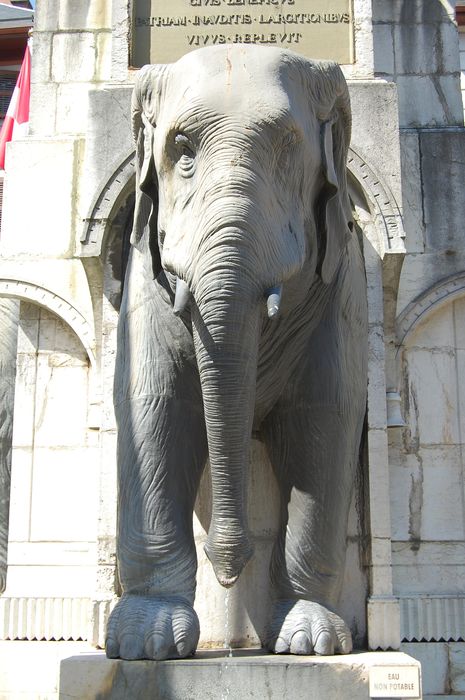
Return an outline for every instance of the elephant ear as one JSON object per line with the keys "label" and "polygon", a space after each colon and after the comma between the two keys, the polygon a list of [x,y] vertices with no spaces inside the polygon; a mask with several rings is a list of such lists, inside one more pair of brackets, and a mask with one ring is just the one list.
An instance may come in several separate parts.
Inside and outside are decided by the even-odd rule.
{"label": "elephant ear", "polygon": [[131,243],[140,251],[147,240],[152,257],[153,276],[157,276],[161,269],[161,259],[158,243],[157,221],[158,215],[158,184],[153,152],[155,132],[167,67],[163,65],[142,67],[137,77],[132,98],[132,124],[133,134],[136,146],[136,182],[135,205],[133,227],[131,235]]}
{"label": "elephant ear", "polygon": [[324,283],[329,284],[334,277],[351,232],[351,212],[347,189],[346,169],[347,155],[350,139],[351,124],[350,101],[347,86],[342,72],[337,64],[329,62],[318,64],[317,80],[313,69],[313,91],[317,100],[317,114],[320,119],[320,137],[322,168],[324,183],[317,202],[316,215],[319,243],[318,271]]}

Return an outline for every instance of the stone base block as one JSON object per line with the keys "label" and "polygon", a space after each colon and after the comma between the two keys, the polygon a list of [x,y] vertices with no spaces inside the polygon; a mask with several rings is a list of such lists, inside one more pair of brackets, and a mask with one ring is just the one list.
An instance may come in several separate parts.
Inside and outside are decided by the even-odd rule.
{"label": "stone base block", "polygon": [[181,661],[151,662],[109,661],[100,653],[62,660],[60,671],[60,700],[80,699],[119,700],[130,698],[134,700],[243,700],[253,699],[270,700],[290,700],[296,698],[305,698],[317,700],[365,700],[369,698],[369,674],[372,667],[400,666],[418,668],[418,663],[406,655],[399,653],[365,653],[333,658],[297,657],[265,655],[258,651],[238,651],[231,658],[220,651],[199,652],[195,658]]}
{"label": "stone base block", "polygon": [[[373,652],[331,657],[299,657],[267,655],[258,650],[234,650],[232,658],[223,650],[201,651],[193,659],[166,662],[108,660],[103,652],[94,650],[88,644],[21,642],[2,642],[0,646],[0,700],[140,700],[292,700],[299,697],[308,700],[368,700],[370,696],[369,678],[394,671],[402,676],[418,669],[420,691],[416,698],[421,698],[420,663],[406,654],[398,652]],[[384,697],[405,697],[398,693]]]}

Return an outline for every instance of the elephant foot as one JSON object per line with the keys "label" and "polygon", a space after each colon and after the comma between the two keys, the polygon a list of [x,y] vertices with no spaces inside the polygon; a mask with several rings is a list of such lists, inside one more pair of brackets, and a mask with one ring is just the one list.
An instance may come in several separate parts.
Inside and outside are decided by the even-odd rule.
{"label": "elephant foot", "polygon": [[200,633],[198,617],[190,604],[180,597],[172,596],[155,597],[139,595],[125,594],[111,613],[107,627],[106,652],[108,658],[120,658],[128,660],[141,659],[149,659],[158,660],[184,658],[195,653]]}
{"label": "elephant foot", "polygon": [[298,600],[281,600],[276,603],[272,619],[264,646],[269,650],[277,654],[320,655],[332,655],[336,653],[347,654],[352,651],[352,642],[350,630],[341,618],[318,603],[302,599]]}
{"label": "elephant foot", "polygon": [[229,588],[235,584],[245,566],[253,555],[253,548],[247,536],[246,535],[235,537],[232,543],[228,537],[220,537],[211,527],[204,550],[212,565],[216,577],[219,583],[225,588]]}

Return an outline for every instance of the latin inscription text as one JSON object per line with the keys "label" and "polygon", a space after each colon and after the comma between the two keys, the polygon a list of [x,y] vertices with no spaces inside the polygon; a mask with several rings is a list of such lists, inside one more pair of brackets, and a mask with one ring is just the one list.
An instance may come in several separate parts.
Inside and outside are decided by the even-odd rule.
{"label": "latin inscription text", "polygon": [[352,61],[352,29],[351,0],[168,0],[134,0],[135,13],[133,20],[133,66],[149,62],[169,62],[196,48],[228,43],[238,43],[272,45],[290,48],[311,58],[329,58],[343,63]]}

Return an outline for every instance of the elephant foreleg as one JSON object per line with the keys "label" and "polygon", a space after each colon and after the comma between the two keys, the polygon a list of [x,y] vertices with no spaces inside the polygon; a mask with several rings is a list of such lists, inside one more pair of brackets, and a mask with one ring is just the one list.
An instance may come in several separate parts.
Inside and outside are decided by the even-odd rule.
{"label": "elephant foreleg", "polygon": [[152,658],[183,657],[195,651],[199,634],[198,620],[193,609],[197,563],[192,528],[193,508],[199,480],[205,462],[206,448],[202,437],[204,433],[202,412],[186,402],[166,397],[149,397],[135,401],[118,411],[124,414],[124,420],[120,418],[120,463],[118,547],[119,574],[124,594],[109,622],[107,638],[107,654],[112,657],[133,658]]}
{"label": "elephant foreleg", "polygon": [[143,257],[133,250],[120,320],[115,388],[115,409],[118,427],[118,565],[123,594],[108,622],[106,649],[108,656],[130,659],[145,658],[158,659],[184,657],[195,651],[199,635],[198,619],[193,609],[197,564],[192,523],[194,503],[207,452],[207,446],[198,372],[195,365],[191,336],[182,321],[174,316],[166,291],[154,281]]}
{"label": "elephant foreleg", "polygon": [[355,446],[344,435],[344,423],[338,410],[330,406],[318,406],[311,409],[303,407],[277,411],[267,424],[268,444],[272,461],[275,466],[281,489],[281,528],[273,552],[271,566],[271,577],[276,596],[276,603],[267,643],[276,652],[332,654],[336,651],[347,653],[351,649],[350,632],[342,621],[332,611],[337,603],[344,570],[347,520],[352,490],[353,473],[356,460]]}
{"label": "elephant foreleg", "polygon": [[266,642],[268,647],[277,652],[331,654],[335,652],[347,653],[351,648],[350,632],[344,622],[333,612],[338,600],[345,564],[347,523],[366,403],[366,317],[364,311],[364,292],[357,298],[356,294],[348,295],[346,305],[338,299],[312,336],[298,375],[265,421],[264,435],[281,490],[281,528],[272,556],[271,576],[276,596],[276,604]]}

